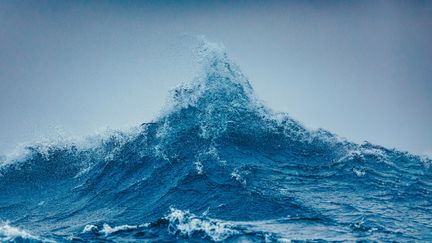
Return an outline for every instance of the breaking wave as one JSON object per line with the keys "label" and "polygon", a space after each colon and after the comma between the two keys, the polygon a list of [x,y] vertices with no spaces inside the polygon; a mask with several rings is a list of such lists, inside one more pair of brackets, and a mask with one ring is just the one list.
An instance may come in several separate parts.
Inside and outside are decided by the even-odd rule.
{"label": "breaking wave", "polygon": [[[197,49],[203,65],[203,73],[192,82],[180,85],[171,91],[168,103],[159,117],[128,132],[111,132],[99,137],[77,142],[73,140],[29,145],[16,155],[4,158],[0,164],[0,220],[11,222],[0,226],[0,241],[19,241],[23,239],[38,241],[139,241],[145,240],[160,241],[286,241],[290,240],[353,241],[359,240],[384,241],[432,241],[432,180],[430,159],[367,143],[355,144],[324,130],[308,130],[286,114],[274,112],[257,99],[249,82],[237,66],[229,60],[222,46],[203,41]],[[32,230],[31,234],[19,228]]]}

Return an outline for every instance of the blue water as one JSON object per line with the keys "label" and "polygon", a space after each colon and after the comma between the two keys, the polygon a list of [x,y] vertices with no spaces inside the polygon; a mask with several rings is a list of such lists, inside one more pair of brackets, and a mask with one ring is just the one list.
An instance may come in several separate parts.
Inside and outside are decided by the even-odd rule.
{"label": "blue water", "polygon": [[296,240],[303,241],[432,241],[432,161],[428,158],[367,143],[355,144],[324,130],[310,131],[284,113],[277,113],[266,107],[256,97],[247,79],[235,64],[231,62],[222,47],[204,42],[199,51],[204,71],[191,82],[180,85],[171,91],[168,104],[153,122],[143,124],[129,132],[112,132],[86,142],[62,141],[51,143],[34,143],[15,156],[4,158],[0,165],[0,241],[110,242],[139,241],[233,241],[251,242]]}

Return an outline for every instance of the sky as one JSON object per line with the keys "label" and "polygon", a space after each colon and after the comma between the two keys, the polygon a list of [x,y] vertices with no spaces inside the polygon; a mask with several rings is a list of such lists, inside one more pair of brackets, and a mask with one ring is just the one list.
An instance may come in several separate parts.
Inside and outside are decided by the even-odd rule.
{"label": "sky", "polygon": [[105,1],[0,1],[0,154],[7,154],[20,144],[63,133],[79,136],[89,135],[106,128],[119,129],[153,120],[164,104],[169,90],[181,82],[192,80],[200,68],[190,49],[191,36],[205,36],[208,40],[221,43],[226,47],[228,54],[240,67],[251,83],[260,99],[274,110],[286,112],[310,129],[323,128],[358,143],[365,141],[418,154],[432,154],[432,1]]}

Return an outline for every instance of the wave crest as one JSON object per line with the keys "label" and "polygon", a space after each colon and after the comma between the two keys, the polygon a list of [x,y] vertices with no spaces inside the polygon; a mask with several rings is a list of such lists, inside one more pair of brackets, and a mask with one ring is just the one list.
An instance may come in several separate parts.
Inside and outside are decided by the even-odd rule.
{"label": "wave crest", "polygon": [[[338,230],[344,240],[362,239],[350,225],[363,214],[376,221],[388,222],[378,233],[369,231],[366,240],[397,240],[398,217],[411,221],[404,233],[404,239],[412,239],[421,234],[432,237],[424,232],[429,229],[432,216],[430,212],[432,184],[431,160],[392,149],[388,149],[368,143],[355,144],[324,130],[310,131],[286,114],[273,112],[256,97],[249,82],[237,66],[230,61],[222,47],[203,42],[199,52],[204,66],[203,74],[191,83],[181,85],[171,92],[168,108],[152,122],[143,124],[132,132],[111,132],[101,138],[90,139],[91,143],[64,142],[29,145],[20,156],[3,159],[0,168],[0,210],[0,218],[6,218],[14,222],[38,222],[43,231],[82,236],[84,240],[124,239],[174,240],[178,237],[217,241],[250,235],[247,230],[253,223],[244,227],[232,222],[269,220],[269,228],[277,224],[278,229],[298,229],[307,225],[314,229]],[[263,240],[268,236],[254,230],[254,240]],[[288,234],[290,238],[309,239],[295,232]],[[190,211],[183,211],[173,208],[166,214],[171,205]],[[139,225],[140,222],[154,222],[149,225]],[[103,225],[99,222],[110,222]]]}

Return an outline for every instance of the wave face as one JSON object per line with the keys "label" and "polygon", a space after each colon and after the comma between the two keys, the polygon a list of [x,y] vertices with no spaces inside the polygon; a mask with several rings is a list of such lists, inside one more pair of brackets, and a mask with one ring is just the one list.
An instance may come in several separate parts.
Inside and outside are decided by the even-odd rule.
{"label": "wave face", "polygon": [[267,108],[257,99],[249,82],[236,65],[229,60],[223,48],[214,44],[203,42],[198,49],[204,68],[203,74],[190,83],[183,84],[172,90],[168,104],[163,113],[151,123],[142,124],[133,132],[113,132],[87,146],[73,142],[29,145],[18,157],[5,159],[0,165],[0,223],[0,241],[31,241],[42,242],[95,241],[280,241],[288,240],[321,241],[432,241],[432,177],[430,159],[367,143],[359,144],[352,143],[324,130],[310,131],[284,113],[276,113]]}

